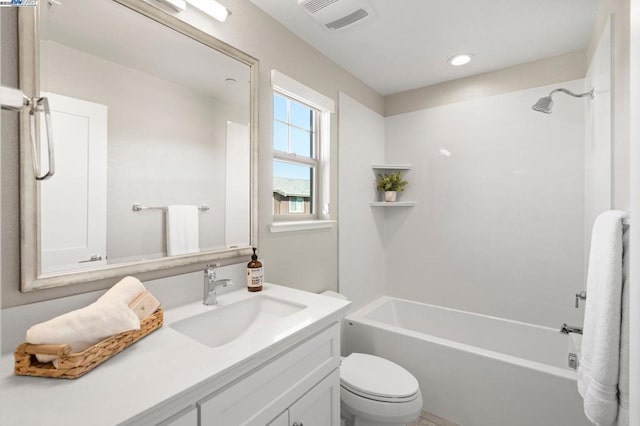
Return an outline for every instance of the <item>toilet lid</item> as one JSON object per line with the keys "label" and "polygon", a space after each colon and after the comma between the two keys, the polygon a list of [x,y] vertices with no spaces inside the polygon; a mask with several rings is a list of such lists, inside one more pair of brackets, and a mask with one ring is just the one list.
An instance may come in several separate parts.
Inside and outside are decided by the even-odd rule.
{"label": "toilet lid", "polygon": [[368,354],[353,353],[342,360],[340,368],[341,383],[345,388],[350,389],[359,394],[364,394],[372,397],[401,399],[413,396],[419,391],[419,385],[414,376],[402,367],[388,360]]}

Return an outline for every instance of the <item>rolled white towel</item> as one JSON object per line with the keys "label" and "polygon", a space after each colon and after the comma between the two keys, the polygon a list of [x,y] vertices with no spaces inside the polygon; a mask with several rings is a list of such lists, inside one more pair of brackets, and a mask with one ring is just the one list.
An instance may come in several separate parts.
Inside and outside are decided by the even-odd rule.
{"label": "rolled white towel", "polygon": [[[33,344],[66,344],[70,345],[72,353],[80,352],[92,345],[110,336],[124,331],[140,329],[140,321],[133,311],[125,304],[121,302],[107,302],[103,301],[94,303],[83,308],[70,312],[33,326],[26,331],[26,342]],[[56,360],[56,356],[48,355],[37,355],[39,362],[48,362]]]}
{"label": "rolled white towel", "polygon": [[[140,329],[140,321],[138,317],[129,305],[140,293],[146,290],[143,284],[138,280],[132,277],[126,277],[115,285],[95,302],[83,308],[72,311],[31,327],[26,332],[26,342],[33,344],[66,344],[70,345],[72,353],[80,352],[92,345],[112,335],[127,331]],[[36,355],[39,362],[53,362],[56,367],[56,356],[48,355]]]}
{"label": "rolled white towel", "polygon": [[129,305],[138,295],[146,290],[145,286],[135,277],[127,276],[113,286],[103,295],[97,301],[119,301]]}

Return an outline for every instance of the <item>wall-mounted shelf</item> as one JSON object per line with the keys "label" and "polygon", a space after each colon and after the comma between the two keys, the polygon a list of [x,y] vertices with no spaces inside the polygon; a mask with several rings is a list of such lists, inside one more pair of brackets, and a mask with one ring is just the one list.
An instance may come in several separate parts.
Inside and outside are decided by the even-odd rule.
{"label": "wall-mounted shelf", "polygon": [[370,206],[375,207],[412,207],[416,205],[416,202],[412,201],[398,201],[394,202],[369,202]]}
{"label": "wall-mounted shelf", "polygon": [[[399,171],[403,172],[411,169],[413,165],[407,164],[372,164],[371,168],[375,172],[379,170],[395,171]],[[376,201],[368,203],[373,207],[414,207],[417,203],[413,201],[399,201],[393,202]]]}
{"label": "wall-mounted shelf", "polygon": [[412,165],[406,164],[374,164],[370,167],[375,170],[410,170],[412,167]]}

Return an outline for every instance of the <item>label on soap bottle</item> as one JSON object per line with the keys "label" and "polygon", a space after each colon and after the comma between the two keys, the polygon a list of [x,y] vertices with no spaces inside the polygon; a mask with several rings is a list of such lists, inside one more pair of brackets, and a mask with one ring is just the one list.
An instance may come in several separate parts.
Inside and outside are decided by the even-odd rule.
{"label": "label on soap bottle", "polygon": [[253,268],[247,268],[247,287],[252,288],[261,288],[263,284],[264,278],[264,269],[261,267],[255,267]]}

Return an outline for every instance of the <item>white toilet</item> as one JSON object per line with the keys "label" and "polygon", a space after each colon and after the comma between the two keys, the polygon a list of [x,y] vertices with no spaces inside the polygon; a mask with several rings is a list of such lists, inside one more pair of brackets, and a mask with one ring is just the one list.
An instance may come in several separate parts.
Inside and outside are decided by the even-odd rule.
{"label": "white toilet", "polygon": [[[403,426],[419,417],[423,405],[423,401],[418,382],[412,374],[402,367],[386,359],[372,355],[359,353],[353,353],[341,360],[340,373],[341,418],[343,426]],[[326,290],[323,295],[347,300],[346,296]]]}
{"label": "white toilet", "polygon": [[402,425],[415,420],[419,417],[423,404],[422,396],[416,378],[404,368],[386,359],[371,355],[358,353],[353,353],[342,360],[340,368],[341,387],[340,391],[341,399],[341,415],[346,426],[391,426]]}

